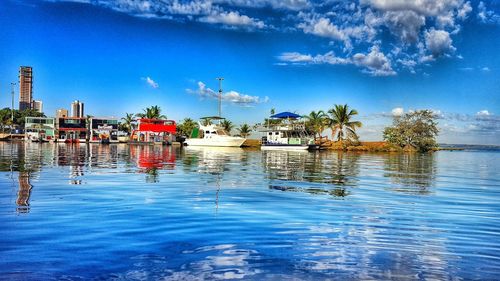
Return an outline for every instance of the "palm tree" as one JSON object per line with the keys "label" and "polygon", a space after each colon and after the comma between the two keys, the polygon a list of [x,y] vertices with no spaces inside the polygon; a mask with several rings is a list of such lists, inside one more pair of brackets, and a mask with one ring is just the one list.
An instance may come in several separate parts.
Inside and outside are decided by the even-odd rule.
{"label": "palm tree", "polygon": [[239,131],[239,135],[244,138],[248,137],[250,135],[251,131],[251,130],[250,126],[245,123],[246,124],[241,125],[240,128],[236,129]]}
{"label": "palm tree", "polygon": [[230,121],[226,119],[224,120],[223,120],[220,124],[229,135],[231,131],[234,127],[234,124]]}
{"label": "palm tree", "polygon": [[349,107],[346,103],[345,105],[336,105],[328,111],[330,115],[328,122],[328,126],[332,129],[332,139],[334,139],[336,134],[338,136],[338,140],[342,142],[345,138],[343,137],[346,135],[348,139],[357,139],[356,128],[362,127],[362,123],[358,121],[351,121],[351,118],[359,113],[354,109],[349,109]]}
{"label": "palm tree", "polygon": [[132,124],[134,121],[134,114],[132,113],[126,113],[126,116],[122,118],[120,118],[124,121],[123,125],[123,129],[124,128],[126,132],[130,134],[132,130]]}
{"label": "palm tree", "polygon": [[167,117],[166,116],[161,114],[161,109],[160,107],[155,105],[142,110],[145,113],[137,113],[136,116],[141,118],[156,119],[167,119]]}
{"label": "palm tree", "polygon": [[190,118],[185,118],[182,122],[182,123],[177,126],[177,130],[179,133],[180,134],[186,136],[190,136],[192,132],[198,125],[197,123]]}
{"label": "palm tree", "polygon": [[306,127],[309,131],[313,132],[315,137],[316,137],[316,133],[321,139],[321,135],[325,128],[328,124],[328,116],[324,111],[320,110],[318,111],[311,111],[311,113],[304,117],[308,120],[306,123]]}

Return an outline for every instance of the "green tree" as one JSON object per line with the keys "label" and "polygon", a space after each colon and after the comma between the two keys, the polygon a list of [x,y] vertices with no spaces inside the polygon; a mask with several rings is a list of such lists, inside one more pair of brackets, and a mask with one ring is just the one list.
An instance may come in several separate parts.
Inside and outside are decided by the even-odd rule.
{"label": "green tree", "polygon": [[128,133],[129,134],[131,133],[134,120],[134,114],[132,113],[126,113],[125,117],[121,118],[123,121],[122,125],[122,129]]}
{"label": "green tree", "polygon": [[137,113],[136,116],[140,118],[157,119],[167,119],[167,117],[165,115],[161,114],[161,109],[160,107],[155,105],[155,106],[148,107],[145,109],[143,109],[143,113]]}
{"label": "green tree", "polygon": [[248,137],[252,131],[249,125],[245,123],[246,124],[241,125],[237,130],[238,130],[240,136],[244,138]]}
{"label": "green tree", "polygon": [[305,116],[307,120],[306,125],[306,130],[314,134],[314,136],[318,135],[321,139],[321,135],[325,128],[328,124],[328,116],[321,110],[319,111],[311,111],[309,115]]}
{"label": "green tree", "polygon": [[182,122],[182,123],[177,125],[177,130],[178,134],[186,136],[190,136],[194,128],[198,127],[198,124],[190,118],[185,118]]}
{"label": "green tree", "polygon": [[24,128],[25,122],[25,118],[28,117],[46,117],[44,113],[41,113],[35,110],[31,109],[27,109],[25,110],[20,111],[18,110],[14,110],[14,125],[17,125],[21,127],[22,128]]}
{"label": "green tree", "polygon": [[224,119],[220,124],[223,129],[229,134],[231,133],[231,131],[234,127],[234,125],[230,120]]}
{"label": "green tree", "polygon": [[328,111],[329,114],[328,125],[332,131],[332,139],[334,139],[336,135],[339,141],[350,140],[358,140],[358,137],[356,133],[356,128],[362,127],[362,123],[358,121],[351,121],[352,117],[359,114],[355,109],[350,109],[346,103],[345,105],[336,105]]}
{"label": "green tree", "polygon": [[4,108],[0,110],[0,128],[2,132],[4,132],[6,128],[12,124],[11,119],[11,109],[9,108]]}
{"label": "green tree", "polygon": [[431,110],[420,110],[407,113],[400,116],[396,116],[394,117],[392,126],[386,127],[383,133],[384,140],[392,144],[402,147],[412,147],[422,152],[430,150],[437,146],[436,137],[439,131],[437,127],[436,116]]}

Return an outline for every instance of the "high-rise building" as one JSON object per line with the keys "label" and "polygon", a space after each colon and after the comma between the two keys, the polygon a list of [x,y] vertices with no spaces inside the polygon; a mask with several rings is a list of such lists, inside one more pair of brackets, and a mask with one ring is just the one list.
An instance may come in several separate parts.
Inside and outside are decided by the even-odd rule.
{"label": "high-rise building", "polygon": [[56,117],[57,119],[62,118],[68,117],[68,110],[64,109],[60,109],[56,110]]}
{"label": "high-rise building", "polygon": [[44,112],[43,111],[43,102],[38,100],[33,100],[32,103],[31,109],[32,109],[40,113]]}
{"label": "high-rise building", "polygon": [[80,118],[84,117],[84,103],[79,101],[80,100],[75,100],[71,105],[71,113],[72,117],[80,117]]}
{"label": "high-rise building", "polygon": [[32,103],[33,78],[32,67],[28,66],[21,66],[19,72],[19,84],[20,88],[19,92],[20,96],[19,101],[19,110],[31,109]]}

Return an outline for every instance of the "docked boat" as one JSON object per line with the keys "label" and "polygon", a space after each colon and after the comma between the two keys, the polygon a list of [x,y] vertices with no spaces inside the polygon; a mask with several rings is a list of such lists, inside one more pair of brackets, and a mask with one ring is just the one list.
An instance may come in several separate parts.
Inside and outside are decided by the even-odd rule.
{"label": "docked boat", "polygon": [[38,117],[25,117],[25,140],[33,142],[47,142],[55,140],[55,122],[54,118]]}
{"label": "docked boat", "polygon": [[319,145],[316,145],[314,137],[307,132],[305,128],[305,122],[301,122],[302,116],[289,112],[282,112],[271,116],[266,129],[262,131],[266,134],[262,137],[261,144],[261,150],[293,150],[302,151],[319,149]]}
{"label": "docked boat", "polygon": [[177,139],[175,139],[176,129],[176,125],[175,121],[171,120],[165,120],[153,118],[154,119],[146,118],[142,118],[138,120],[138,126],[136,130],[133,130],[130,139],[127,143],[134,144],[173,144],[171,143]]}
{"label": "docked boat", "polygon": [[[222,81],[224,78],[220,77],[215,79],[219,80],[218,111],[218,116],[205,117],[201,118],[204,122],[198,122],[199,127],[194,129],[191,134],[190,138],[187,138],[184,143],[189,146],[199,146],[222,147],[241,147],[246,139],[241,137],[230,136],[229,132],[226,132],[221,125],[221,121],[226,118],[221,117],[222,85]],[[216,124],[211,124],[212,120],[218,123]]]}
{"label": "docked boat", "polygon": [[90,125],[90,129],[89,134],[90,136],[89,141],[93,143],[104,143],[102,144],[117,143],[118,141],[118,119],[114,118],[99,118],[93,117],[89,119]]}
{"label": "docked boat", "polygon": [[57,131],[57,142],[64,143],[86,143],[88,135],[87,122],[87,118],[71,117],[61,117],[56,120],[57,124],[56,123]]}
{"label": "docked boat", "polygon": [[[185,140],[185,144],[189,146],[201,146],[224,147],[241,147],[246,139],[241,137],[237,137],[231,136],[218,124],[210,124],[210,123],[203,125],[199,121],[199,128],[195,128],[191,134],[191,137]],[[220,117],[205,117],[204,119],[214,120],[215,119],[219,121],[225,119]]]}

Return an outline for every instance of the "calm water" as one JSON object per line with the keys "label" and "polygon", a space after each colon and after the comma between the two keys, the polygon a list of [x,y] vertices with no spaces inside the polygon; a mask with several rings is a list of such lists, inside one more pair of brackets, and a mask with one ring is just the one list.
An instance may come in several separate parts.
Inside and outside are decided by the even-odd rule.
{"label": "calm water", "polygon": [[441,280],[500,279],[500,153],[493,151],[444,151],[429,155],[275,152],[235,149],[185,149],[155,146],[38,144],[0,143],[0,280],[43,280],[52,279],[75,280],[187,280],[210,279],[277,280],[360,280],[383,279],[406,280]]}

